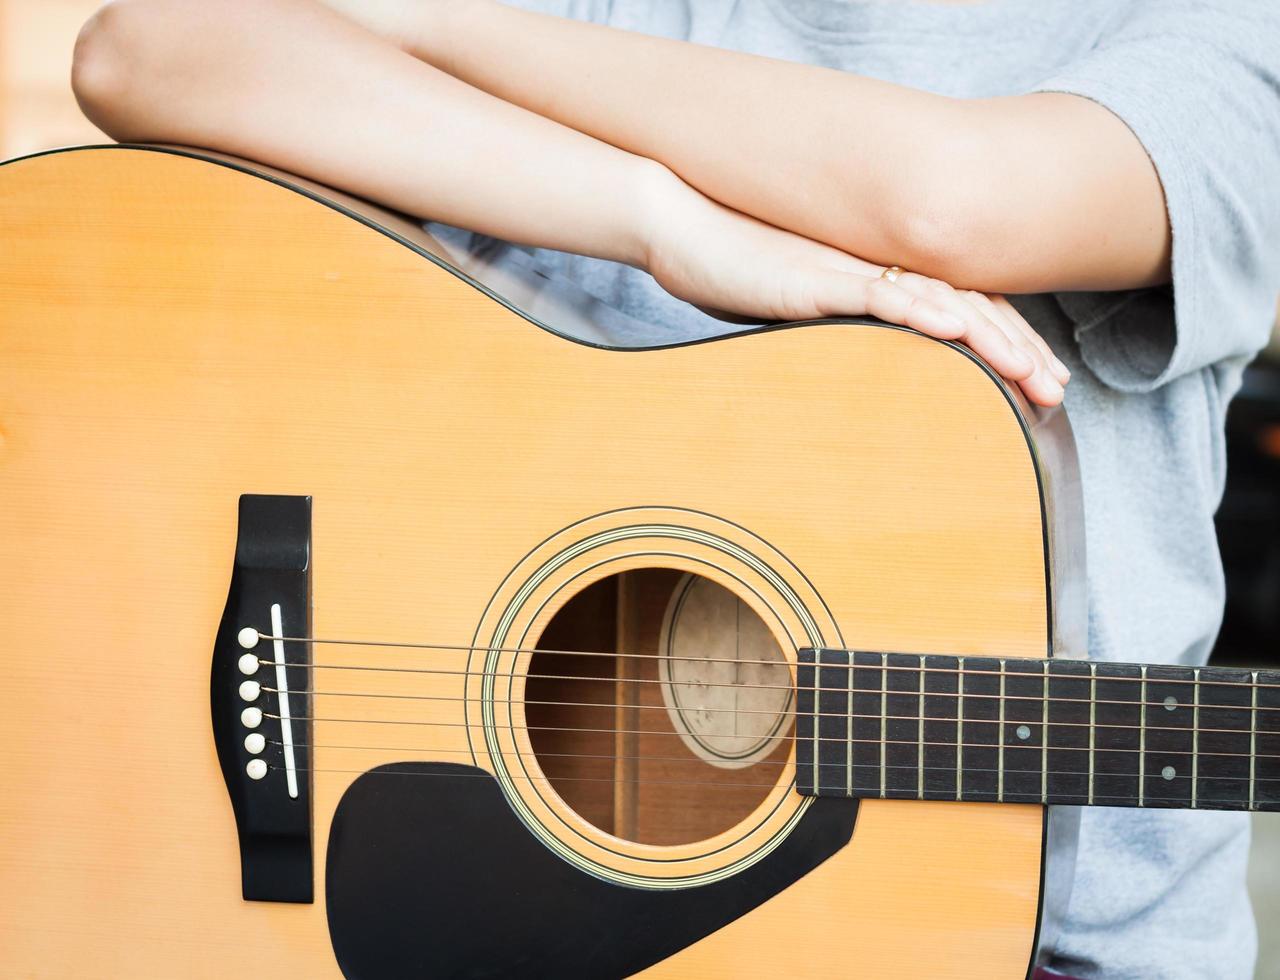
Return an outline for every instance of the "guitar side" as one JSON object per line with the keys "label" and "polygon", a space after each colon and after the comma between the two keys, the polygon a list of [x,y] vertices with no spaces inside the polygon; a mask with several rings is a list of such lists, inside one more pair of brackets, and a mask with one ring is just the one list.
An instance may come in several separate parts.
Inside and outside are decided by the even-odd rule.
{"label": "guitar side", "polygon": [[[101,147],[57,153],[0,166],[0,283],[0,621],[10,624],[0,716],[8,801],[0,811],[0,886],[14,901],[0,924],[0,966],[30,976],[227,975],[338,976],[330,931],[326,860],[334,818],[366,771],[405,764],[459,765],[512,778],[504,799],[539,852],[606,887],[697,896],[699,887],[764,866],[766,844],[794,832],[808,805],[782,780],[742,821],[710,838],[660,846],[612,835],[510,768],[533,749],[514,722],[503,732],[473,706],[474,653],[438,649],[420,689],[445,700],[389,703],[376,721],[314,722],[316,745],[376,747],[332,750],[313,773],[315,903],[243,902],[236,832],[210,735],[207,674],[236,542],[236,501],[242,493],[308,495],[314,500],[314,635],[417,640],[471,648],[500,634],[532,643],[571,598],[568,584],[659,566],[739,589],[781,643],[1031,657],[1081,651],[1078,497],[1063,416],[1034,417],[964,352],[904,331],[847,323],[817,324],[662,350],[622,352],[575,342],[536,325],[430,256],[428,239],[409,225],[336,195],[196,153]],[[763,903],[648,968],[651,976],[1023,976],[1033,955],[1041,896],[1043,808],[870,799],[858,805],[851,840]],[[600,549],[554,569],[540,605],[516,600],[528,565],[588,539]],[[387,723],[439,723],[428,752],[406,756]],[[315,691],[341,701],[342,671],[315,670]],[[404,676],[369,677],[367,694],[404,694]],[[491,879],[448,901],[482,905]],[[316,645],[316,661],[351,662]],[[502,923],[476,921],[499,944]],[[422,891],[440,876],[421,868]]]}

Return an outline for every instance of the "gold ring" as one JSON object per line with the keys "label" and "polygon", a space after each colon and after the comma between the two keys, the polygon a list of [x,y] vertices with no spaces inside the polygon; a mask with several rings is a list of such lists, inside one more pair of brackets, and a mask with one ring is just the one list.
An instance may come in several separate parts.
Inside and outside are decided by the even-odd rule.
{"label": "gold ring", "polygon": [[887,280],[891,283],[896,283],[897,279],[903,274],[904,270],[899,266],[894,265],[886,268],[879,277]]}

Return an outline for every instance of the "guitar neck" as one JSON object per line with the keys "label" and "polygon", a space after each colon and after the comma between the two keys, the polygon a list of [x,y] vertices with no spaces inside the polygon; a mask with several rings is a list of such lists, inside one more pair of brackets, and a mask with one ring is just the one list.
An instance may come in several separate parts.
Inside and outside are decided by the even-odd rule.
{"label": "guitar neck", "polygon": [[1280,810],[1280,672],[1034,659],[888,654],[809,649],[800,651],[796,713],[797,789],[805,795],[1023,803],[1237,810]]}

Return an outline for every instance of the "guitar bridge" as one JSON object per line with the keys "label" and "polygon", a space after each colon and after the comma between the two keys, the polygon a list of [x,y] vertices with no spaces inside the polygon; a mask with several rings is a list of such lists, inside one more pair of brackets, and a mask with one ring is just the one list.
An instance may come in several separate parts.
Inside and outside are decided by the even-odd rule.
{"label": "guitar bridge", "polygon": [[215,745],[235,816],[239,840],[243,897],[247,900],[304,903],[313,902],[313,858],[310,771],[310,644],[284,637],[310,637],[310,579],[311,497],[304,496],[245,495],[240,496],[236,550],[228,598],[216,638],[211,669],[211,708]]}

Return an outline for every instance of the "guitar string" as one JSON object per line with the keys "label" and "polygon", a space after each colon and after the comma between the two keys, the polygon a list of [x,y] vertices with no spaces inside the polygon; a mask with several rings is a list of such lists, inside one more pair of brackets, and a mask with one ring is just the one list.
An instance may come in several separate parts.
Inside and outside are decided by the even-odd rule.
{"label": "guitar string", "polygon": [[[502,755],[535,758],[593,759],[598,760],[668,762],[688,764],[709,765],[705,760],[690,756],[632,755],[604,753],[526,752],[512,751]],[[330,751],[365,751],[460,754],[470,756],[475,754],[472,749],[429,746],[380,746],[298,742],[290,743],[295,746]],[[793,764],[789,761],[774,761],[762,759],[737,768],[754,768],[758,767],[783,768]],[[280,739],[266,738],[265,744],[284,747]],[[818,763],[823,766],[836,765],[835,763]]]}
{"label": "guitar string", "polygon": [[[296,772],[357,774],[363,776],[437,778],[477,778],[497,781],[496,777],[488,773],[423,772],[311,767],[295,767]],[[1215,799],[1207,801],[1215,806],[1188,808],[1188,799],[1181,797],[1163,797],[1144,794],[1143,798],[1147,803],[1170,802],[1182,809],[1212,809],[1226,807],[1241,807],[1251,802],[1244,798]],[[687,780],[651,780],[638,780],[652,784],[715,786],[723,788],[763,788],[788,787],[794,784],[762,783],[716,784]],[[508,774],[506,778],[552,784],[561,781],[618,783],[613,777],[551,777],[529,774]],[[1120,800],[1120,805],[1133,808],[1133,795],[1095,794],[1093,800]],[[1043,803],[1044,794],[1010,792],[1005,795],[1032,798],[1021,800],[1004,800],[1008,803]],[[851,798],[894,799],[869,793],[865,795],[817,792],[816,796],[825,797],[837,796]],[[997,796],[993,791],[969,790],[975,796]],[[284,772],[284,767],[268,764],[268,771]],[[938,798],[947,801],[955,801],[954,793]],[[1084,798],[1086,793],[1072,794],[1050,794]],[[903,799],[918,800],[918,796],[903,797]],[[1259,809],[1259,803],[1255,800],[1252,808]],[[925,800],[934,799],[926,795]]]}
{"label": "guitar string", "polygon": [[[670,737],[679,737],[679,733],[671,731],[543,725],[498,724],[486,725],[458,722],[412,719],[333,718],[317,716],[291,715],[293,721],[358,724],[407,725],[422,727],[455,727],[473,729],[489,728],[514,731],[550,731],[566,733],[629,735],[648,735]],[[921,744],[918,739],[901,740],[819,736],[798,736],[788,733],[779,735],[761,736],[757,741],[776,741],[789,740],[805,744],[823,742],[847,744],[902,745],[915,746]],[[1029,741],[1024,743],[1003,743],[1006,749],[1025,749],[1037,751],[1098,751],[1087,746],[1044,746]],[[951,742],[930,743],[944,745],[950,748],[999,749],[999,743]],[[1241,758],[1277,758],[1269,754],[1224,753]],[[1140,749],[1113,748],[1107,750],[1135,753]],[[264,712],[263,717],[279,720],[280,715]],[[919,716],[900,716],[905,720],[919,722]],[[1233,734],[1250,734],[1246,731],[1221,730]],[[1210,754],[1192,752],[1188,755],[1205,755]],[[952,723],[958,719],[942,719]],[[1190,729],[1175,729],[1191,733]],[[1146,755],[1157,750],[1148,750]]]}
{"label": "guitar string", "polygon": [[[693,763],[701,765],[709,764],[704,760],[696,758],[648,755],[623,755],[595,753],[529,752],[504,750],[501,754],[535,758],[560,758]],[[323,743],[293,742],[293,746],[303,746],[331,751],[445,752],[472,755],[471,749],[452,749],[429,746],[359,746]],[[1161,757],[1174,755],[1206,757],[1275,759],[1280,756],[1271,754],[1251,756],[1247,753],[1170,751],[1157,752]],[[846,762],[817,762],[818,767],[880,769],[878,763],[852,763]],[[954,750],[956,742],[913,741],[887,741],[883,743],[935,747]],[[795,764],[791,761],[777,762],[763,759],[741,768],[753,768],[757,766],[782,767]],[[836,739],[843,744],[855,743],[879,746],[882,741],[875,739]],[[961,743],[962,747],[998,749],[998,745],[983,743]],[[1041,774],[1042,769],[1028,770],[1004,768],[1005,773]],[[1098,747],[1093,751],[1134,753],[1138,750]],[[759,741],[777,741],[790,736],[761,736]],[[639,732],[635,734],[660,734],[668,737],[679,736],[674,732]],[[1041,751],[1038,745],[1017,745],[1012,747]],[[949,772],[956,771],[956,766],[944,767],[924,767]],[[1099,775],[1133,776],[1139,773],[1099,773]],[[963,771],[997,772],[1002,770],[971,769],[965,766]],[[1091,751],[1086,747],[1062,747],[1071,751]],[[267,738],[266,744],[283,745],[280,740]],[[919,768],[903,764],[885,768]],[[1085,775],[1078,772],[1061,772],[1060,775]],[[1214,776],[1201,778],[1246,778]],[[534,726],[528,730],[540,730],[539,726]],[[804,767],[810,767],[813,763],[805,762]],[[777,751],[776,745],[768,751]],[[1059,751],[1054,746],[1049,751]],[[808,743],[812,739],[801,739]],[[735,736],[718,736],[724,738]]]}
{"label": "guitar string", "polygon": [[[463,702],[478,705],[485,703],[514,705],[519,704],[558,707],[594,707],[612,709],[668,710],[666,705],[651,705],[605,702],[544,701],[508,697],[488,699],[451,695],[425,695],[364,692],[302,690],[288,690],[289,695],[311,696],[363,697],[384,700]],[[758,714],[810,718],[832,718],[856,721],[905,720],[913,721],[958,722],[957,718],[926,716],[916,713],[905,715],[862,714],[845,712],[822,712],[784,708],[776,710],[763,709],[690,707],[686,710],[701,713]],[[1222,729],[1218,728],[1141,725],[1144,731],[1158,731],[1248,734],[1252,729]],[[1048,721],[1048,726],[1122,729],[1132,731],[1137,726],[1120,724],[1058,721]],[[1001,724],[1001,720],[964,717],[964,723]],[[1163,702],[1098,702],[1091,703],[1111,703],[1138,706],[1143,704],[1163,706]],[[1016,719],[1005,719],[1005,724],[1043,724],[1042,720],[1020,722]],[[1051,703],[1073,702],[1087,704],[1092,702],[1076,699],[1049,699]],[[953,697],[983,697],[1001,699],[1000,695],[959,695],[952,693]],[[826,693],[843,696],[847,689],[824,689]],[[279,689],[263,685],[261,691],[279,694]],[[882,694],[880,690],[863,689],[862,693]],[[1020,698],[1044,703],[1045,698]],[[1248,706],[1229,710],[1251,711]],[[890,692],[918,696],[916,692]],[[619,682],[632,684],[632,678]],[[1201,704],[1200,710],[1212,707]],[[1280,734],[1263,731],[1258,734]],[[726,683],[715,686],[734,686]]]}
{"label": "guitar string", "polygon": [[[820,687],[704,681],[668,681],[652,678],[625,678],[554,674],[523,675],[526,680],[549,680],[604,683],[657,684],[679,687],[713,687],[737,690],[753,690],[824,693],[844,696],[849,693],[919,696],[919,690],[885,691],[881,688]],[[1168,707],[1167,701],[1133,701],[1055,697],[1051,695],[1006,695],[958,691],[925,691],[924,696],[990,700],[1043,702],[1105,705]],[[401,673],[501,679],[508,675],[482,670],[455,670],[443,668],[382,667],[340,664],[295,664],[284,665],[295,670],[318,669],[386,673]],[[1201,702],[1199,706],[1203,710],[1280,711],[1280,707],[1220,704],[1208,704]],[[1021,674],[1015,676],[1043,680],[1044,674]],[[263,666],[275,667],[275,661],[259,658],[258,663]],[[626,706],[601,703],[605,707],[621,707]],[[983,675],[993,678],[1001,676],[994,673]],[[1089,677],[1071,678],[1087,682]],[[1175,702],[1174,707],[1188,707]]]}
{"label": "guitar string", "polygon": [[[331,645],[363,646],[398,649],[418,649],[472,653],[551,654],[568,656],[643,659],[699,663],[718,663],[786,667],[799,666],[832,669],[879,670],[939,674],[962,674],[997,678],[1001,671],[934,667],[925,666],[922,659],[933,656],[955,658],[955,654],[911,654],[889,653],[884,655],[920,657],[922,661],[919,666],[851,663],[813,663],[799,664],[784,660],[743,660],[735,658],[698,657],[544,648],[530,648],[456,644],[422,643],[278,636],[258,631],[258,640]],[[1034,658],[965,654],[966,659],[1007,660],[1014,669],[1004,671],[1007,677],[1044,677],[1041,672],[1016,669],[1018,665],[1046,662],[1055,665],[1071,663],[1094,664],[1099,667],[1130,666],[1137,668],[1142,665],[1120,662],[1061,659],[1038,660]],[[1280,688],[1280,682],[1221,681],[1200,679],[1168,679],[1147,677],[1147,684],[1195,685],[1250,688]],[[1108,682],[1144,683],[1141,676],[1099,676],[1095,679]],[[1050,680],[1090,680],[1090,674],[1051,674]],[[1152,663],[1149,667],[1198,671],[1212,668]],[[1255,671],[1245,668],[1218,668],[1237,671],[1241,674],[1272,673],[1276,671]],[[839,650],[838,652],[856,654],[864,651]],[[825,652],[833,652],[833,648],[820,648]]]}

